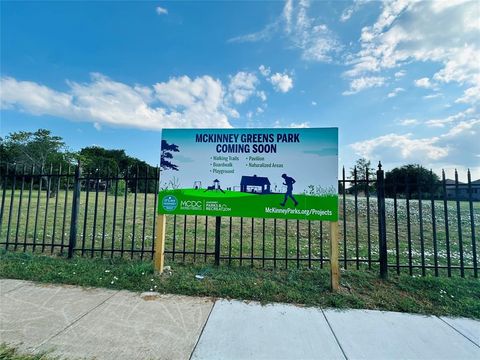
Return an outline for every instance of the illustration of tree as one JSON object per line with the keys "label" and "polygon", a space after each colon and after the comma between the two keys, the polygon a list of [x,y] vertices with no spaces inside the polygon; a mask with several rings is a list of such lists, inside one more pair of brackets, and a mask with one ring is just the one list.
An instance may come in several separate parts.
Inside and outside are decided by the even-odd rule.
{"label": "illustration of tree", "polygon": [[179,152],[178,145],[173,144],[169,144],[166,140],[162,140],[161,145],[161,162],[160,166],[162,170],[173,170],[178,171],[178,166],[174,164],[169,160],[174,158],[172,152]]}

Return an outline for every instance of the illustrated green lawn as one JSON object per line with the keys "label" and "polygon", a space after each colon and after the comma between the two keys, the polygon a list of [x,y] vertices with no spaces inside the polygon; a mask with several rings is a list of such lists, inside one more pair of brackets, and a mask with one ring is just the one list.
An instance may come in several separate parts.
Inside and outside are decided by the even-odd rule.
{"label": "illustrated green lawn", "polygon": [[164,193],[181,194],[186,196],[199,197],[217,198],[238,197],[254,197],[259,194],[248,193],[228,190],[224,190],[223,194],[220,190],[210,190],[206,191],[205,189],[200,189],[189,188],[185,189],[167,190],[161,192]]}
{"label": "illustrated green lawn", "polygon": [[[205,215],[241,216],[274,218],[295,219],[300,217],[304,219],[313,220],[334,221],[338,219],[338,197],[334,195],[315,196],[302,194],[293,194],[298,204],[295,206],[292,199],[288,198],[286,204],[282,205],[286,196],[282,193],[266,194],[257,194],[226,190],[222,191],[218,190],[191,189],[185,189],[165,190],[160,192],[159,197],[160,199],[158,207],[159,212],[168,214]],[[218,201],[222,206],[211,209],[204,207],[201,209],[193,209],[183,206],[182,201],[190,201],[194,200]],[[178,200],[178,206],[172,210],[165,210],[162,206],[162,199],[167,195],[172,195]],[[267,212],[265,208],[275,208],[271,212]]]}

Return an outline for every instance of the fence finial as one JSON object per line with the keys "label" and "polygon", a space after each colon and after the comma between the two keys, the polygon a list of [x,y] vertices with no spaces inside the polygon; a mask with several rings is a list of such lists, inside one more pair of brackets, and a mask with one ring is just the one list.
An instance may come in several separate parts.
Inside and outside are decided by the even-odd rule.
{"label": "fence finial", "polygon": [[381,161],[379,161],[378,166],[378,170],[382,170],[382,166]]}

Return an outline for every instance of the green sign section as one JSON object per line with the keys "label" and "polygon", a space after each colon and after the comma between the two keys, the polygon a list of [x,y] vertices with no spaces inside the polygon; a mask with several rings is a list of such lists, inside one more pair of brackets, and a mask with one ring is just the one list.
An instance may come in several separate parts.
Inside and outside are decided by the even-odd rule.
{"label": "green sign section", "polygon": [[161,171],[158,210],[159,214],[172,214],[297,219],[338,221],[338,128],[275,129],[167,129],[162,131]]}

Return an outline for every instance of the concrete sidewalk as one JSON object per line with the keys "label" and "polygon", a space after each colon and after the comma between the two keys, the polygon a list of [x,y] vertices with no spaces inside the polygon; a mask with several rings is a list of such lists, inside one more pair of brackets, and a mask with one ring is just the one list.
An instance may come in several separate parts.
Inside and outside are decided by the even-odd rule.
{"label": "concrete sidewalk", "polygon": [[0,341],[28,352],[51,351],[51,355],[63,358],[128,359],[359,359],[480,359],[480,322],[471,319],[420,316],[399,313],[361,310],[335,311],[281,304],[262,306],[257,303],[169,295],[141,294],[124,291],[35,284],[30,282],[4,279],[0,281]]}

